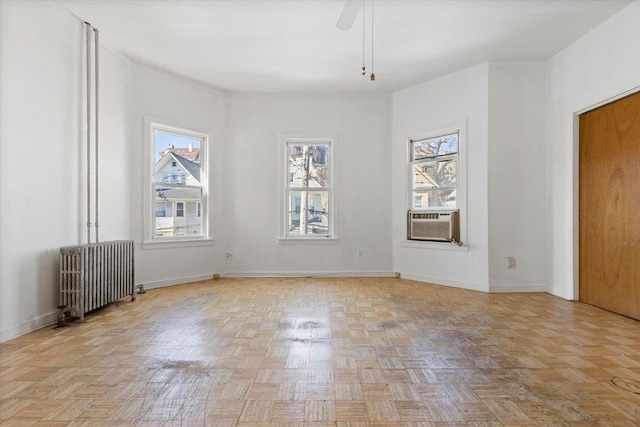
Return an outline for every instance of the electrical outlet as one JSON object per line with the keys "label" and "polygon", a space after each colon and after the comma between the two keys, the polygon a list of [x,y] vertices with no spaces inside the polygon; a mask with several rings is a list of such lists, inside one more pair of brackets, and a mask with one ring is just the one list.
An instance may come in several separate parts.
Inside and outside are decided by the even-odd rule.
{"label": "electrical outlet", "polygon": [[507,257],[507,268],[515,268],[516,266],[516,261],[515,257]]}
{"label": "electrical outlet", "polygon": [[358,249],[356,253],[357,260],[358,259],[359,259],[363,258],[364,252],[364,250],[362,249]]}
{"label": "electrical outlet", "polygon": [[227,252],[226,255],[226,260],[233,260],[233,254],[229,252]]}

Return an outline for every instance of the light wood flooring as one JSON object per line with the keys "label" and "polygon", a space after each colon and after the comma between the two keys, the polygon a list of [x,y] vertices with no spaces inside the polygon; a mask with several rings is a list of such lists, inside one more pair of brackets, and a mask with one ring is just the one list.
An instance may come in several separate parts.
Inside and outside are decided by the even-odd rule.
{"label": "light wood flooring", "polygon": [[224,279],[151,290],[133,302],[125,300],[58,331],[48,327],[0,345],[0,425],[5,426],[354,426],[640,426],[640,380],[640,322],[577,302],[570,302],[545,294],[488,294],[388,278],[339,279],[329,278],[263,279]]}

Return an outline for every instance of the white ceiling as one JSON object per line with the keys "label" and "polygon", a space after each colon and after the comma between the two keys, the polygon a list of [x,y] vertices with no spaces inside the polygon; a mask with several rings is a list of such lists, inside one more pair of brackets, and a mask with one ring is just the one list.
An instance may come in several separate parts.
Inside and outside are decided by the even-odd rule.
{"label": "white ceiling", "polygon": [[363,23],[361,10],[351,30],[341,32],[335,26],[344,5],[344,0],[169,1],[61,0],[62,4],[74,14],[99,29],[101,42],[119,51],[133,60],[231,92],[284,92],[393,91],[486,61],[544,60],[558,52],[629,3],[625,1],[534,0],[498,1],[467,0],[425,1],[374,0],[374,51],[376,82],[369,81],[371,51],[370,12],[371,0],[366,1],[366,49],[367,77],[361,76]]}

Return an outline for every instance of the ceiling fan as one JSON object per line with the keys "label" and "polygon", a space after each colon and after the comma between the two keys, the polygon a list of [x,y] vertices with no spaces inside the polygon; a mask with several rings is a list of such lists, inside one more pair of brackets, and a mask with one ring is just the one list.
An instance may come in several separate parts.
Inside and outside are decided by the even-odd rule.
{"label": "ceiling fan", "polygon": [[[346,0],[343,10],[337,22],[336,27],[340,30],[345,31],[351,29],[360,10],[363,6],[365,0]],[[373,0],[371,0],[371,8],[370,12],[371,18],[371,69],[370,80],[374,82],[376,77],[373,71],[374,60],[373,56],[374,52],[373,31],[374,22],[373,15]],[[363,41],[362,50],[362,76],[366,75],[365,56],[365,11],[363,9],[363,34],[362,43]]]}
{"label": "ceiling fan", "polygon": [[358,14],[362,6],[362,0],[346,0],[344,8],[337,22],[336,27],[340,30],[347,30],[351,29]]}

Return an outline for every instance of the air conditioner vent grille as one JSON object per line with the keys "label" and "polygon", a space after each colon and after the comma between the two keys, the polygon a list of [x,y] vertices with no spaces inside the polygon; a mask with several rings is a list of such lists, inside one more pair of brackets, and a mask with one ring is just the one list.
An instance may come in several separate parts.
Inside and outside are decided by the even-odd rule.
{"label": "air conditioner vent grille", "polygon": [[420,222],[414,221],[412,227],[412,234],[414,238],[421,238],[439,240],[450,240],[450,236],[449,223],[447,222],[436,221],[430,222]]}
{"label": "air conditioner vent grille", "polygon": [[438,219],[440,214],[438,213],[415,213],[415,212],[412,214],[414,219]]}

